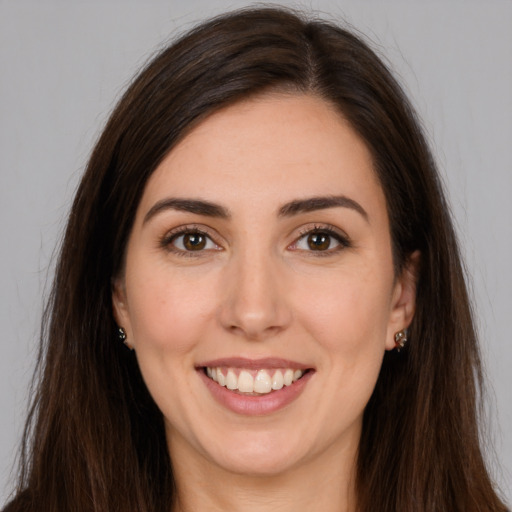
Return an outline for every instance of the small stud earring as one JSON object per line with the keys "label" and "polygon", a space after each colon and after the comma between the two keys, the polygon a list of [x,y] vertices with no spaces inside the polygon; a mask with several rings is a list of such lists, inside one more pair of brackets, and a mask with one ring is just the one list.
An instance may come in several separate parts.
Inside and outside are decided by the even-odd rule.
{"label": "small stud earring", "polygon": [[407,333],[407,329],[402,329],[396,333],[394,338],[395,340],[395,347],[398,353],[399,352],[405,347],[405,346],[408,340]]}
{"label": "small stud earring", "polygon": [[119,340],[123,342],[130,350],[133,350],[133,348],[127,341],[127,337],[126,332],[123,327],[119,327],[118,330],[118,336]]}

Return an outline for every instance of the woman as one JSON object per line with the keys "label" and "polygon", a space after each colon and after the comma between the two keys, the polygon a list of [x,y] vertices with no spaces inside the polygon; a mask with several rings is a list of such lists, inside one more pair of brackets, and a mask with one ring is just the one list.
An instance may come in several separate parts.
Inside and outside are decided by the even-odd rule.
{"label": "woman", "polygon": [[360,39],[340,28],[275,8],[236,12],[203,24],[157,56],[135,80],[116,108],[94,150],[71,211],[47,313],[40,362],[40,379],[27,426],[18,494],[8,511],[87,511],[286,510],[359,511],[506,510],[492,488],[480,450],[476,415],[480,368],[478,349],[454,232],[432,159],[410,105],[386,68]]}

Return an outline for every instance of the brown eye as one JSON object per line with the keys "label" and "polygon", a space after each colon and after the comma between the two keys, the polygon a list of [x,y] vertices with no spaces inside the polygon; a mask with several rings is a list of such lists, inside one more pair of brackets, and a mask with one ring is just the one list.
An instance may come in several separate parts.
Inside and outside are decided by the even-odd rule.
{"label": "brown eye", "polygon": [[194,230],[185,230],[180,233],[168,236],[162,240],[162,246],[167,248],[178,254],[200,253],[204,251],[214,250],[218,250],[220,249],[207,234],[200,231]]}
{"label": "brown eye", "polygon": [[203,234],[199,233],[188,233],[183,235],[183,239],[182,243],[184,248],[189,251],[198,251],[202,250],[206,247],[207,239]]}
{"label": "brown eye", "polygon": [[311,253],[315,253],[318,255],[333,255],[343,249],[351,246],[349,239],[331,228],[315,228],[302,234],[290,247],[293,250],[297,250]]}
{"label": "brown eye", "polygon": [[331,236],[326,233],[319,232],[315,233],[308,234],[307,241],[308,248],[314,251],[324,251],[329,249],[331,244]]}

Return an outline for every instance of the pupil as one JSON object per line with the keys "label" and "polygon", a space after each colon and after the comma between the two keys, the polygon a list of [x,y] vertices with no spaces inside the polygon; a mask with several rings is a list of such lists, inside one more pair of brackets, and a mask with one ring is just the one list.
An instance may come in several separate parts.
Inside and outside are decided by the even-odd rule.
{"label": "pupil", "polygon": [[204,248],[206,244],[206,238],[202,235],[198,233],[191,233],[184,236],[183,244],[187,250],[195,251],[200,250]]}
{"label": "pupil", "polygon": [[329,248],[330,242],[330,236],[323,233],[313,233],[308,236],[308,245],[310,249],[315,250],[325,250]]}

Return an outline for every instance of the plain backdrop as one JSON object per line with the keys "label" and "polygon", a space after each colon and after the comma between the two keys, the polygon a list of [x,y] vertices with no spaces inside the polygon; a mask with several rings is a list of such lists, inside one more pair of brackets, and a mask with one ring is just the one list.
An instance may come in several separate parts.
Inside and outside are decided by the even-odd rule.
{"label": "plain backdrop", "polygon": [[[36,354],[42,299],[51,279],[53,252],[61,233],[74,191],[91,148],[116,100],[131,78],[155,51],[199,20],[249,2],[184,0],[105,1],[0,0],[0,325],[2,330],[0,365],[0,504],[5,502],[12,486],[12,468],[26,412],[29,383]],[[329,18],[350,23],[369,38],[376,49],[392,66],[422,117],[448,191],[470,277],[490,389],[486,408],[490,419],[486,439],[494,442],[493,472],[508,501],[512,502],[512,342],[508,323],[512,315],[512,0],[421,1],[321,0],[300,3],[284,1],[280,4],[319,11]]]}

